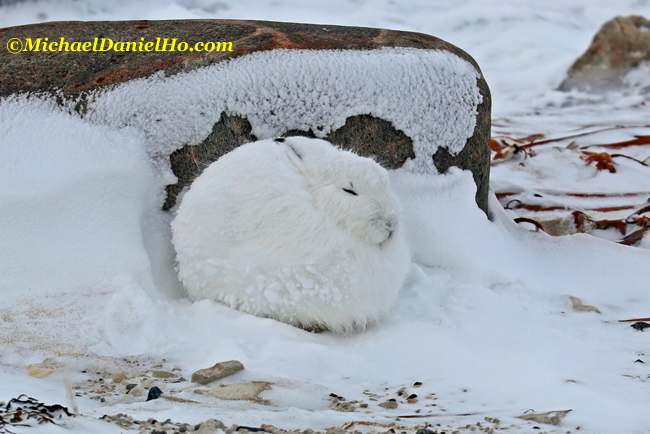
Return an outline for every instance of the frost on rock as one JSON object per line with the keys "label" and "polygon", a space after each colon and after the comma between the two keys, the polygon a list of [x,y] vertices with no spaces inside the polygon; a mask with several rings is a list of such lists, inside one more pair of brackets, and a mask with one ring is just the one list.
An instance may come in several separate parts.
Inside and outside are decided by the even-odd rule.
{"label": "frost on rock", "polygon": [[419,172],[436,171],[430,157],[440,147],[446,147],[452,155],[458,154],[474,131],[478,105],[483,100],[476,83],[480,75],[471,64],[446,51],[405,48],[384,48],[377,50],[275,50],[258,52],[184,74],[166,77],[161,74],[145,79],[131,81],[109,91],[97,93],[89,106],[88,119],[120,128],[131,126],[143,131],[147,139],[148,152],[152,155],[167,155],[186,144],[198,144],[206,138],[222,113],[241,116],[249,120],[258,139],[277,137],[289,130],[313,131],[316,136],[322,137],[343,126],[347,117],[363,114],[369,114],[389,121],[413,139],[416,156],[415,164],[404,166]]}

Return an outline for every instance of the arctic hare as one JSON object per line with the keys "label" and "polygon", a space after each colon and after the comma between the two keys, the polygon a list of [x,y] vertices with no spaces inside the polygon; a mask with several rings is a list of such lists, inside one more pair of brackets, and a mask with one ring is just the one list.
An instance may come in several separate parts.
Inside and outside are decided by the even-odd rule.
{"label": "arctic hare", "polygon": [[177,254],[179,276],[191,299],[215,299],[235,309],[312,330],[326,329],[344,333],[364,328],[378,319],[394,304],[410,266],[410,255],[400,224],[401,205],[390,189],[388,172],[373,160],[336,148],[324,140],[291,137],[246,144],[223,156],[207,168],[194,182],[183,198],[172,225],[173,241]]}

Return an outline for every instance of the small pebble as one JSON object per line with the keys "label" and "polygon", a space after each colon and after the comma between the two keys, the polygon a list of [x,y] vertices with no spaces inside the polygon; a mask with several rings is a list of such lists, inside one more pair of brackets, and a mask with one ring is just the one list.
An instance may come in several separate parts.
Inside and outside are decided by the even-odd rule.
{"label": "small pebble", "polygon": [[145,379],[141,384],[142,387],[146,389],[148,389],[153,386],[156,382],[156,380],[152,379]]}
{"label": "small pebble", "polygon": [[124,372],[118,372],[113,375],[112,379],[114,383],[120,383],[126,379],[126,373]]}
{"label": "small pebble", "polygon": [[54,370],[49,368],[43,368],[31,365],[27,368],[27,374],[35,378],[39,378],[40,379],[45,378],[54,373]]}
{"label": "small pebble", "polygon": [[149,392],[146,401],[154,400],[159,398],[163,393],[160,388],[156,387],[158,386],[154,386],[149,389]]}
{"label": "small pebble", "polygon": [[192,383],[208,384],[218,379],[224,378],[234,374],[239,371],[244,369],[244,366],[238,361],[232,360],[230,361],[220,362],[209,368],[199,370],[193,373],[191,379]]}
{"label": "small pebble", "polygon": [[126,427],[130,426],[134,423],[132,421],[119,415],[114,419],[114,421],[115,423],[121,426]]}
{"label": "small pebble", "polygon": [[413,385],[413,387],[418,387],[422,386],[422,382],[415,382]]}
{"label": "small pebble", "polygon": [[144,393],[144,388],[137,386],[132,388],[127,392],[128,395],[138,397],[143,395]]}
{"label": "small pebble", "polygon": [[388,409],[394,409],[398,407],[398,403],[394,400],[391,400],[378,404],[380,407]]}
{"label": "small pebble", "polygon": [[647,328],[650,327],[650,324],[646,322],[637,322],[633,324],[632,323],[631,327],[638,331],[643,331]]}
{"label": "small pebble", "polygon": [[226,431],[226,427],[221,421],[214,419],[208,419],[200,424],[200,427],[196,431],[197,434],[214,434],[218,432],[218,430]]}
{"label": "small pebble", "polygon": [[174,378],[178,377],[178,375],[171,372],[159,370],[152,372],[152,377],[157,378]]}

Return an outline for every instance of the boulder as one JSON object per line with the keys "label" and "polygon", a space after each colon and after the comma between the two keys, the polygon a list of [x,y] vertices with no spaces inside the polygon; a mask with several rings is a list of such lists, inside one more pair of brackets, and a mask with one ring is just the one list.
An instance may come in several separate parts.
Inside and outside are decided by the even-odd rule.
{"label": "boulder", "polygon": [[[212,162],[241,144],[264,138],[267,134],[320,136],[342,147],[376,159],[389,169],[401,168],[410,158],[420,168],[443,172],[453,166],[472,171],[477,186],[476,203],[486,212],[489,181],[491,99],[489,89],[474,59],[457,47],[433,36],[416,33],[369,28],[256,21],[219,20],[176,20],[168,21],[54,22],[0,29],[0,45],[4,46],[15,37],[25,48],[29,37],[32,48],[38,39],[49,44],[47,51],[0,52],[0,97],[28,93],[51,95],[83,116],[97,116],[96,99],[126,82],[155,77],[164,79],[217,65],[227,65],[235,59],[276,50],[331,52],[386,53],[386,49],[410,49],[422,54],[423,64],[430,61],[430,53],[447,53],[448,57],[440,57],[442,74],[421,74],[405,78],[405,92],[399,98],[415,101],[408,109],[417,123],[410,120],[398,122],[388,114],[395,103],[383,99],[381,83],[367,103],[351,107],[326,91],[336,86],[336,82],[326,83],[327,89],[301,89],[320,98],[317,105],[304,109],[317,112],[327,106],[344,118],[326,117],[297,125],[281,125],[282,119],[275,119],[272,130],[260,126],[260,119],[274,118],[275,113],[242,113],[224,103],[219,113],[201,114],[209,117],[211,128],[202,128],[199,139],[193,138],[169,147],[156,142],[162,156],[170,159],[171,169],[179,182],[168,186],[164,209],[173,209],[178,194]],[[62,36],[66,43],[87,42],[99,47],[103,39],[139,43],[154,42],[156,47],[170,46],[173,40],[187,43],[184,50],[147,50],[115,51],[66,51]],[[399,67],[403,52],[395,52],[393,63],[385,61],[386,77],[397,82],[404,77]],[[192,49],[196,43],[207,41],[232,42],[232,51],[200,51]],[[461,59],[475,75],[449,73],[449,58]],[[470,133],[458,127],[460,111],[472,114]],[[476,91],[454,95],[453,89],[460,85],[467,86],[468,80]],[[346,75],[366,78],[366,72],[351,65]],[[304,74],[318,74],[320,69],[304,63]],[[117,124],[145,128],[129,122],[135,115]],[[197,120],[188,118],[184,122],[191,123]],[[139,101],[144,107],[150,101]],[[241,89],[232,88],[233,95]]]}
{"label": "boulder", "polygon": [[618,16],[604,24],[595,36],[589,48],[572,66],[568,72],[568,76],[561,85],[559,89],[567,91],[576,88],[583,90],[602,90],[622,85],[622,79],[627,73],[636,68],[644,62],[650,62],[650,20],[640,16]]}

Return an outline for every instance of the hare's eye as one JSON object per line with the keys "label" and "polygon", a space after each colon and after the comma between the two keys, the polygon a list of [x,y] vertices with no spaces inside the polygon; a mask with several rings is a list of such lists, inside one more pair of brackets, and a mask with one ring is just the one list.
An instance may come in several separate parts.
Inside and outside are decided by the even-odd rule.
{"label": "hare's eye", "polygon": [[357,196],[357,193],[354,191],[349,189],[343,188],[343,191],[352,195]]}

